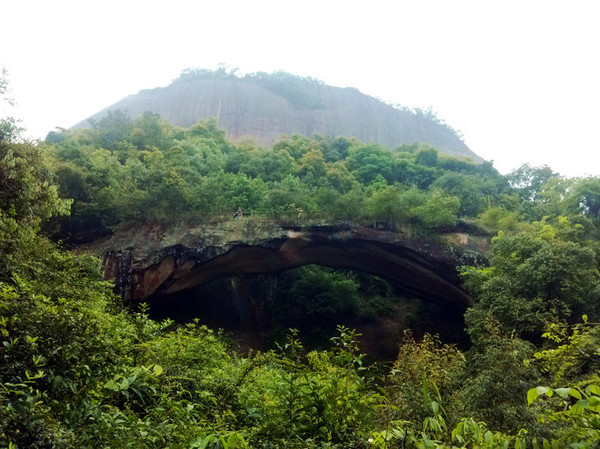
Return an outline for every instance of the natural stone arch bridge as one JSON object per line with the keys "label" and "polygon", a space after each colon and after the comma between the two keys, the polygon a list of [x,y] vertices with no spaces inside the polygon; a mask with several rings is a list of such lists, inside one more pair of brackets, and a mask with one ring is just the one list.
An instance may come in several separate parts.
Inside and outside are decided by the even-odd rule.
{"label": "natural stone arch bridge", "polygon": [[315,264],[341,269],[351,269],[375,275],[387,280],[402,293],[454,309],[465,309],[471,305],[471,299],[463,288],[457,273],[457,266],[468,264],[483,256],[487,239],[460,232],[442,233],[430,239],[411,238],[401,233],[349,225],[282,226],[266,220],[239,220],[241,221],[182,228],[152,226],[117,230],[111,237],[94,243],[89,249],[103,257],[105,277],[115,281],[125,300],[130,303],[143,302],[166,304],[171,296],[227,276],[276,273],[310,264]]}

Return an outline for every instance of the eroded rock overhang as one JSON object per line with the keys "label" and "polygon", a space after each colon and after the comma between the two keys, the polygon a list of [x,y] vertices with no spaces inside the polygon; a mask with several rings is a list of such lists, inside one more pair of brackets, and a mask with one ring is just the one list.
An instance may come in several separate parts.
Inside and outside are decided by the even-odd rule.
{"label": "eroded rock overhang", "polygon": [[152,303],[168,301],[171,294],[181,292],[227,276],[275,273],[310,264],[361,271],[384,278],[406,295],[455,308],[466,308],[473,302],[460,283],[457,268],[484,256],[484,241],[464,233],[445,233],[430,239],[409,238],[401,233],[347,225],[282,226],[269,221],[246,220],[179,229],[168,229],[157,226],[150,226],[117,230],[111,238],[96,243],[89,249],[103,255],[105,277],[114,281],[127,302],[148,302]]}

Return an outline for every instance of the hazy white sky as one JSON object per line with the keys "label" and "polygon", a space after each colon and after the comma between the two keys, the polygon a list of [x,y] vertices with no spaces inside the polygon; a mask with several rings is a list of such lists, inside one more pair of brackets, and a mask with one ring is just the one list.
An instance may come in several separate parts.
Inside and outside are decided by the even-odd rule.
{"label": "hazy white sky", "polygon": [[270,1],[234,0],[102,0],[0,0],[0,65],[8,69],[12,95],[19,104],[7,112],[21,119],[31,137],[42,138],[56,126],[67,128],[125,96],[143,89],[167,85],[184,67],[216,68],[221,62],[244,73],[280,70],[316,78],[335,86],[350,86],[392,104],[433,109],[442,119],[463,133],[470,148],[505,173],[524,163],[549,166],[566,176],[600,175],[600,0],[468,0],[386,0],[274,0]]}

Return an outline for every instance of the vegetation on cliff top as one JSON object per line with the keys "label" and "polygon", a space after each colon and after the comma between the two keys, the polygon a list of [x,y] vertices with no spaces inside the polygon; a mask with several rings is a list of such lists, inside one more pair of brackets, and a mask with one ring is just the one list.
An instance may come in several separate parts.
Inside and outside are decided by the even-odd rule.
{"label": "vegetation on cliff top", "polygon": [[465,158],[456,158],[438,153],[434,148],[417,143],[401,146],[391,151],[378,145],[365,144],[355,139],[294,136],[281,138],[270,151],[248,142],[237,144],[229,142],[213,120],[202,121],[187,129],[176,127],[149,112],[133,121],[117,110],[94,124],[94,129],[52,132],[46,138],[46,147],[54,156],[58,184],[63,196],[75,200],[69,222],[111,226],[122,221],[204,221],[223,216],[229,217],[238,207],[270,218],[284,220],[297,216],[300,208],[304,219],[378,221],[394,226],[431,228],[454,225],[459,217],[476,217],[489,203],[503,204],[516,198],[507,181],[497,173],[489,163],[477,164]]}
{"label": "vegetation on cliff top", "polygon": [[[504,178],[488,164],[478,165],[438,154],[435,149],[409,145],[393,152],[352,140],[293,137],[283,139],[271,153],[249,144],[232,145],[211,122],[180,130],[149,114],[133,121],[114,113],[91,130],[51,133],[45,143],[20,142],[17,132],[4,133],[0,144],[0,447],[369,448],[413,447],[418,448],[592,448],[600,445],[598,288],[600,179],[565,179],[544,168],[524,167]],[[194,322],[185,325],[149,320],[147,310],[127,311],[100,276],[98,260],[69,252],[54,244],[40,231],[49,218],[67,215],[72,199],[72,216],[62,229],[74,232],[83,226],[110,226],[125,220],[199,220],[231,213],[239,206],[276,218],[297,216],[300,206],[308,218],[382,221],[403,231],[451,225],[459,218],[473,220],[493,232],[490,266],[465,268],[465,280],[477,303],[465,316],[472,346],[462,351],[430,335],[420,340],[405,334],[394,364],[365,366],[356,333],[340,325],[327,350],[305,350],[301,335],[292,330],[273,351],[243,355],[235,352],[220,334]],[[353,286],[334,274],[329,283],[343,286],[351,296]]]}

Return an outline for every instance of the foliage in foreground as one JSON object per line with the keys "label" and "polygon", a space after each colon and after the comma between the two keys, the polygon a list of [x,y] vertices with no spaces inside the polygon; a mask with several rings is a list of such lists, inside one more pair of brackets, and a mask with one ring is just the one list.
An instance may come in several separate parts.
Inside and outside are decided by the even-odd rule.
{"label": "foliage in foreground", "polygon": [[[532,415],[543,421],[523,431],[517,426],[502,432],[490,430],[482,421],[486,408],[471,410],[473,418],[466,418],[460,404],[470,400],[468,385],[483,376],[507,374],[509,370],[526,364],[514,350],[519,341],[500,343],[481,363],[487,364],[488,374],[475,363],[465,367],[465,357],[457,348],[445,346],[429,335],[419,343],[408,334],[392,370],[364,366],[355,332],[340,326],[329,350],[306,352],[294,331],[276,351],[240,356],[230,350],[221,336],[194,322],[180,327],[169,321],[158,323],[150,320],[143,309],[135,314],[119,310],[107,285],[98,279],[97,272],[79,270],[78,285],[56,286],[52,298],[41,293],[40,286],[21,278],[16,283],[2,282],[0,292],[1,373],[0,378],[0,441],[22,447],[251,447],[261,448],[309,447],[403,447],[426,448],[474,447],[485,448],[532,447],[536,437],[540,447],[558,448],[573,442],[582,442],[578,447],[592,447],[598,440],[598,384],[563,389],[537,388],[528,394]],[[580,350],[598,347],[597,327],[582,324],[575,329],[548,333],[563,344],[539,353],[529,363],[540,363],[550,371],[567,365],[573,366],[595,354],[581,354]],[[525,396],[513,387],[497,385],[501,397],[482,386],[479,391],[501,408],[512,402],[526,408]],[[80,265],[79,257],[64,253],[72,262],[59,269],[64,275]],[[535,408],[541,395],[550,396],[552,391],[561,400]],[[79,288],[93,294],[80,297],[69,294]],[[488,354],[492,347],[490,341],[479,350]],[[513,368],[497,363],[508,357]],[[512,372],[514,379],[523,378],[520,372]],[[560,380],[574,379],[562,373]]]}

